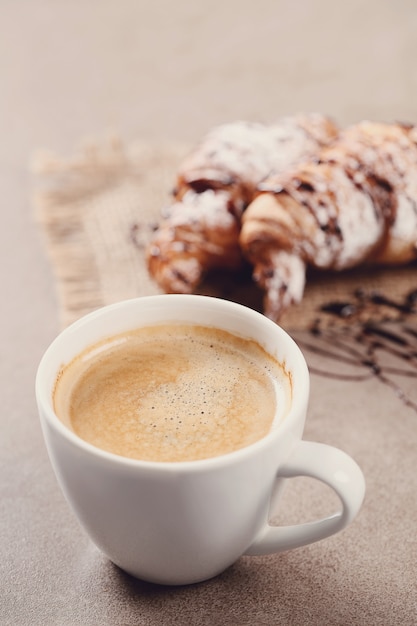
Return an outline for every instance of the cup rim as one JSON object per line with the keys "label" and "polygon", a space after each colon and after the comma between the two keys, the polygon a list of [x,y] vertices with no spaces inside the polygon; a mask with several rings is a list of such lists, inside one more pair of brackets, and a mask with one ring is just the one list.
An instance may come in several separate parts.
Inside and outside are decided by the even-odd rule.
{"label": "cup rim", "polygon": [[[35,393],[42,425],[44,421],[75,447],[114,464],[127,467],[145,468],[162,471],[196,471],[232,463],[251,455],[259,449],[266,448],[276,440],[284,436],[291,428],[293,423],[300,411],[305,414],[308,402],[310,382],[308,368],[303,353],[293,338],[280,326],[261,313],[245,305],[213,296],[194,294],[156,294],[158,295],[142,296],[124,300],[101,307],[83,316],[62,330],[50,343],[39,362],[35,382]],[[48,397],[48,391],[45,379],[50,360],[54,358],[55,351],[68,335],[76,332],[85,325],[91,324],[100,317],[126,307],[155,302],[161,302],[167,299],[179,301],[200,302],[202,306],[207,305],[238,313],[244,310],[246,316],[267,326],[274,332],[278,332],[286,343],[290,346],[297,363],[297,376],[300,380],[297,386],[304,388],[304,393],[293,396],[290,409],[278,426],[272,429],[262,438],[242,448],[217,456],[194,460],[182,461],[153,461],[129,458],[102,449],[84,440],[76,434],[59,419],[53,408],[52,397]],[[56,377],[59,371],[56,367]]]}

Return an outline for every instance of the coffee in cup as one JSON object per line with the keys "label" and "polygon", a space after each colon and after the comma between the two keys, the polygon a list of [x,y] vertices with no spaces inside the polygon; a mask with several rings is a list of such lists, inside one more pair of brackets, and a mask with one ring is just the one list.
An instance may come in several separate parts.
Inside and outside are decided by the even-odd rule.
{"label": "coffee in cup", "polygon": [[277,403],[289,407],[291,390],[289,377],[283,366],[254,341],[217,328],[173,323],[139,328],[107,338],[84,350],[60,371],[54,391],[54,408],[59,418],[81,438],[100,448],[125,457],[158,462],[188,461],[219,456],[247,446],[264,437],[270,430],[277,412]]}

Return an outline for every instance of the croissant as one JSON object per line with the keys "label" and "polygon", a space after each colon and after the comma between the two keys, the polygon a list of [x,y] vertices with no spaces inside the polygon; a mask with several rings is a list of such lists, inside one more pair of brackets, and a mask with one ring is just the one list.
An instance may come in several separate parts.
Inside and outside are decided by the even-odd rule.
{"label": "croissant", "polygon": [[337,135],[338,129],[330,119],[318,114],[301,114],[293,117],[287,117],[272,125],[247,122],[233,122],[216,127],[209,133],[183,163],[179,169],[172,204],[162,213],[162,220],[147,249],[147,262],[150,273],[159,285],[167,292],[189,293],[195,289],[207,271],[214,268],[236,269],[242,264],[242,253],[239,242],[241,217],[245,209],[255,196],[259,182],[273,170],[282,171],[298,159],[317,150],[319,146],[326,144]]}
{"label": "croissant", "polygon": [[285,172],[279,171],[267,177],[258,187],[258,193],[243,215],[240,237],[241,248],[254,267],[254,278],[265,292],[264,309],[268,316],[277,321],[285,309],[302,299],[307,266],[337,270],[343,270],[363,263],[404,264],[417,258],[417,128],[409,125],[362,122],[340,133],[333,143],[320,149],[315,158],[306,159]]}

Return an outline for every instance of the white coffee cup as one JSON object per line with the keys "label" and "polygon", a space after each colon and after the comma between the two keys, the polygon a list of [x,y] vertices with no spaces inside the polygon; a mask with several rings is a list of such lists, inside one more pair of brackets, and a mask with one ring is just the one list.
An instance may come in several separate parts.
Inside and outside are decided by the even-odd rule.
{"label": "white coffee cup", "polygon": [[[41,423],[49,455],[59,483],[72,509],[96,546],[123,570],[138,578],[161,584],[189,584],[208,579],[222,572],[242,555],[260,555],[292,549],[323,539],[345,528],[357,514],[364,498],[365,484],[363,475],[357,464],[345,453],[328,445],[303,441],[302,437],[309,395],[309,373],[301,350],[285,331],[261,314],[240,305],[215,298],[191,295],[159,295],[124,301],[93,312],[64,330],[52,343],[41,360],[36,378],[36,394]],[[244,448],[225,455],[202,460],[172,463],[132,460],[96,448],[80,438],[60,421],[53,409],[53,391],[59,369],[88,347],[105,338],[131,329],[163,322],[184,322],[219,328],[254,340],[285,365],[291,379],[292,391],[291,406],[285,418],[262,439]],[[283,527],[269,525],[271,502],[276,513],[282,479],[301,475],[315,478],[329,485],[341,499],[341,511],[318,521]]]}

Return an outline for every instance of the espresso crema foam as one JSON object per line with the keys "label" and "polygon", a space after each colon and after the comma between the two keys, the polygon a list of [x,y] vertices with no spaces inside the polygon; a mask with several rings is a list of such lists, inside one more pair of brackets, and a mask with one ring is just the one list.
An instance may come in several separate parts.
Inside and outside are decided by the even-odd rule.
{"label": "espresso crema foam", "polygon": [[125,457],[150,461],[171,462],[195,460],[217,456],[242,448],[264,437],[271,429],[277,414],[285,415],[290,397],[290,379],[283,367],[257,343],[215,328],[171,324],[143,328],[112,337],[89,348],[62,369],[56,383],[54,393],[54,408],[59,418],[81,438],[102,449]]}

